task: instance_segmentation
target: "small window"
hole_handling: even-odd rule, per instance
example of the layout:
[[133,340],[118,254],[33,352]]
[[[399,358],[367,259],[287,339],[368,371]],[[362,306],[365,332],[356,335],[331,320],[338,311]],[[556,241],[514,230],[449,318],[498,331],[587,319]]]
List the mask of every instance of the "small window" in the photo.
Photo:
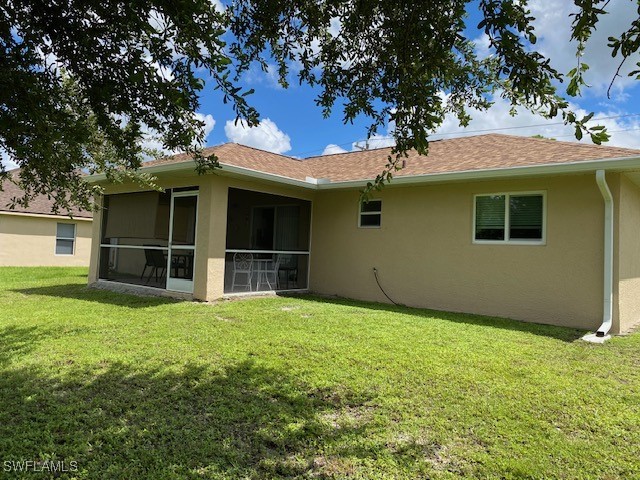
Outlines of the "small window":
[[543,243],[544,239],[544,193],[514,193],[512,194],[478,195],[475,198],[474,241],[480,242]]
[[75,240],[76,228],[75,224],[61,223],[57,224],[56,244],[55,251],[56,255],[73,255],[74,253]]
[[369,201],[361,203],[360,208],[359,223],[359,227],[364,228],[379,228],[381,225],[381,200],[369,200]]

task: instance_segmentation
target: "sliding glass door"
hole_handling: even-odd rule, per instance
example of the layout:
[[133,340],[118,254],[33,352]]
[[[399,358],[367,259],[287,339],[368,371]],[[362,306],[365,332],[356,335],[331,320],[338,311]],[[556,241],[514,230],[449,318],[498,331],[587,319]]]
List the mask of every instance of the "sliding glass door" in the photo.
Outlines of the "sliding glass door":
[[175,291],[189,293],[193,292],[195,256],[195,247],[198,193],[193,191],[178,192],[174,191],[172,195],[171,204],[169,244],[167,263],[167,280],[166,289]]

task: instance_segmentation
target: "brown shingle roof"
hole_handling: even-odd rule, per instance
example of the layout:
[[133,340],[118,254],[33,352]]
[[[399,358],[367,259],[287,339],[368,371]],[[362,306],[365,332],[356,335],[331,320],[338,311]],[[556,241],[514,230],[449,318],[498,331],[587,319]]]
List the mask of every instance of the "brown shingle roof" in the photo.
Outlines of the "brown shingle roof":
[[[203,149],[204,156],[215,154],[219,159],[220,163],[259,171],[301,180],[305,180],[307,176],[311,176],[311,172],[305,163],[297,159],[234,143],[228,143],[220,145]],[[190,161],[193,157],[188,154],[179,154],[144,163],[144,167],[159,165],[179,163]]]
[[[52,209],[54,202],[53,200],[41,195],[33,199],[26,208],[21,205],[17,205],[12,210],[9,206],[13,198],[21,198],[24,194],[23,190],[19,188],[16,184],[7,180],[2,183],[2,189],[0,192],[0,212],[26,213],[30,214],[51,215],[57,215],[63,217],[69,217],[66,211],[62,211],[57,214],[53,213]],[[72,208],[70,213],[73,217],[88,218],[92,218],[94,213],[76,208]],[[19,175],[19,169],[8,172],[12,175]]]
[[[414,151],[408,153],[405,168],[393,175],[397,176],[405,176],[507,168],[522,166],[545,165],[613,158],[640,156],[640,150],[550,140],[497,134],[489,134],[477,136],[431,141],[427,157],[419,155]],[[333,181],[344,181],[374,178],[384,167],[391,152],[391,148],[376,149],[308,158],[305,162],[312,170],[315,178],[327,178]]]
[[[578,162],[594,160],[633,157],[640,157],[640,150],[595,145],[498,134],[482,135],[431,141],[428,156],[418,155],[415,151],[409,152],[405,168],[393,175],[397,177],[484,170]],[[228,143],[203,150],[205,155],[215,153],[222,165],[230,165],[301,180],[311,177],[321,179],[328,179],[335,182],[373,179],[384,168],[392,148],[385,148],[321,156],[300,160],[233,143]],[[146,163],[144,167],[186,162],[192,159],[189,154],[180,154]]]

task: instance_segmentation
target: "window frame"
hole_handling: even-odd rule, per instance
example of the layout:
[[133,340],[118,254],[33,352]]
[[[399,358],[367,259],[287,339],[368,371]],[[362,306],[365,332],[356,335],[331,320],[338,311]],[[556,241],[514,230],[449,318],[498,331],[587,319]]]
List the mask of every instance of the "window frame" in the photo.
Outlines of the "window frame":
[[[380,229],[382,226],[382,200],[378,198],[372,199],[368,202],[379,202],[380,204],[379,210],[375,211],[365,212],[362,211],[362,205],[367,202],[360,201],[358,211],[358,228],[367,229]],[[380,217],[380,225],[362,225],[362,216],[364,215],[368,216],[379,215]]]
[[[56,232],[54,246],[54,256],[74,256],[76,252],[77,227],[77,223],[67,222],[56,222]],[[67,237],[62,237],[58,236],[58,224],[70,225],[74,226],[73,227],[73,238]],[[72,241],[72,253],[57,253],[58,247],[58,240]]]
[[[533,191],[507,191],[491,193],[482,193],[473,195],[472,234],[472,244],[495,245],[518,245],[541,246],[546,245],[547,217],[547,190],[535,190]],[[510,239],[510,196],[528,196],[539,195],[542,196],[542,236],[540,240]],[[476,239],[476,220],[477,198],[486,196],[505,196],[505,240],[488,240]]]

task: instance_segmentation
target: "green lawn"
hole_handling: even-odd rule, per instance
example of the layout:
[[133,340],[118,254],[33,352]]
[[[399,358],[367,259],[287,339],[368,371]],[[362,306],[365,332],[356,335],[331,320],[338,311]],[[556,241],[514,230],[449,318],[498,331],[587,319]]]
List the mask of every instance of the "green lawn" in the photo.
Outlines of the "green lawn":
[[[600,347],[577,340],[584,332],[499,319],[311,297],[254,299],[210,305],[122,295],[87,288],[84,269],[22,269],[0,268],[0,477],[4,462],[22,460],[78,462],[77,478],[270,478],[279,477],[330,478],[640,478],[640,334],[617,338]],[[40,478],[30,471],[24,478]]]

